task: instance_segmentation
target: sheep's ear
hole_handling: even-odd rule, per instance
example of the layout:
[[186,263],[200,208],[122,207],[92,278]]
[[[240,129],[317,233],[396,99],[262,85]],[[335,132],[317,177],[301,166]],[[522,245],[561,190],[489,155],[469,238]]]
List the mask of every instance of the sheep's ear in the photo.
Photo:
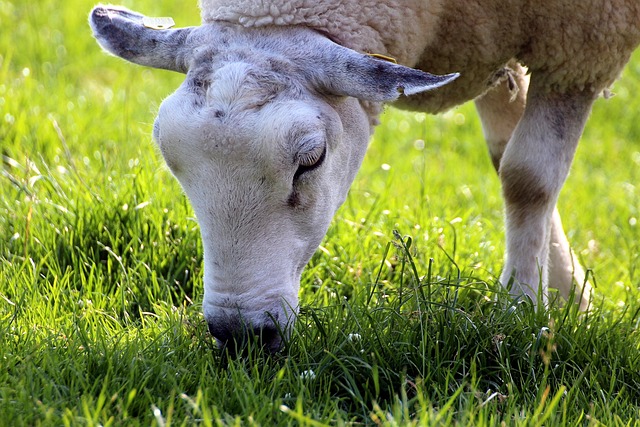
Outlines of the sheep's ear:
[[400,65],[385,59],[380,59],[378,55],[365,55],[343,47],[336,45],[330,49],[331,53],[324,56],[319,62],[321,66],[316,65],[311,72],[315,80],[322,90],[335,95],[349,96],[364,100],[382,102],[388,102],[396,100],[402,94],[408,96],[440,87],[449,83],[456,79],[460,74],[434,75],[415,69]]
[[89,21],[95,38],[104,49],[117,56],[132,62],[142,65],[186,73],[188,69],[188,54],[190,50],[185,47],[185,43],[193,28],[173,29],[155,29],[143,15],[118,6],[96,6],[90,14]]

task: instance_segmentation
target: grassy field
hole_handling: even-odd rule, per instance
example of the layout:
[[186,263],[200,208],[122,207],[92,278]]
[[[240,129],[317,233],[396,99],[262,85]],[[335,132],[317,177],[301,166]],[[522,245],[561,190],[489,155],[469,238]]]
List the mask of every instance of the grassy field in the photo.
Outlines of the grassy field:
[[[198,227],[185,196],[167,170],[151,140],[151,127],[158,104],[181,83],[180,75],[133,66],[102,54],[85,23],[93,0],[25,2],[0,0],[0,147],[3,158],[0,177],[0,425],[264,425],[573,425],[640,426],[640,110],[640,56],[636,56],[614,88],[615,97],[597,102],[559,205],[570,240],[597,287],[592,311],[580,314],[572,306],[536,313],[527,302],[514,303],[502,294],[496,281],[501,269],[504,245],[499,181],[493,173],[472,104],[437,117],[387,110],[348,199],[335,218],[328,235],[303,275],[299,321],[283,353],[269,358],[253,350],[244,359],[228,361],[220,356],[201,316],[202,256]],[[170,1],[128,0],[124,4],[150,15],[173,16],[180,26],[198,24],[196,1],[177,7]]]

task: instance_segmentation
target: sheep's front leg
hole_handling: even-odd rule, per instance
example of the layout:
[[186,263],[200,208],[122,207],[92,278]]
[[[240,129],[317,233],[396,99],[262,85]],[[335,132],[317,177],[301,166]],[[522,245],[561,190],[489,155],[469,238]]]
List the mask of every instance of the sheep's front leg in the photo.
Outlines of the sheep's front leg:
[[[572,256],[561,225],[559,216],[555,211],[558,194],[567,176],[579,140],[595,96],[589,92],[575,90],[562,93],[548,92],[537,87],[534,75],[523,116],[516,127],[500,161],[500,174],[505,202],[507,245],[507,258],[501,281],[505,285],[513,279],[512,294],[517,295],[527,294],[537,302],[538,288],[542,286],[542,298],[546,304],[550,270],[554,274],[552,284],[561,288],[566,294],[571,285],[557,283],[556,275],[565,276],[571,270],[566,264],[573,266]],[[549,269],[549,256],[554,258]]]
[[[501,73],[501,77],[494,87],[481,97],[474,101],[482,124],[483,130],[489,151],[494,167],[498,171],[504,151],[514,131],[524,112],[529,81],[525,69],[518,64],[513,62]],[[576,301],[582,309],[587,309],[591,292],[591,285],[585,281],[585,273],[572,250],[563,230],[561,219],[558,210],[554,209],[550,226],[551,231],[549,242],[548,269],[548,282],[551,287],[557,288],[564,299],[568,300],[572,291],[576,291]]]

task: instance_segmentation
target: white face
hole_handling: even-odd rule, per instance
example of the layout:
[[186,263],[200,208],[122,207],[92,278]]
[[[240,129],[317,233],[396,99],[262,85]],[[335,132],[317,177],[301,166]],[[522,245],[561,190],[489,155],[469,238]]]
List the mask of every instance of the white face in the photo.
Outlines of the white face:
[[204,314],[214,336],[224,341],[245,328],[261,329],[275,320],[282,331],[286,330],[295,313],[301,272],[323,238],[336,210],[344,200],[366,150],[370,127],[368,119],[357,100],[351,98],[325,97],[279,87],[275,93],[265,90],[254,66],[233,61],[211,72],[209,66],[189,73],[180,88],[162,103],[154,128],[154,136],[168,165],[183,187],[192,204],[200,225],[205,250],[204,297]]
[[335,211],[344,200],[366,150],[373,120],[358,101],[385,102],[441,86],[455,79],[458,75],[437,76],[372,58],[338,45],[311,29],[290,27],[254,29],[220,23],[174,30],[155,31],[144,26],[143,15],[117,6],[97,6],[90,14],[90,24],[98,42],[109,52],[138,64],[188,73],[185,81],[178,90],[161,104],[153,134],[168,165],[184,188],[199,220],[205,251],[204,314],[212,334],[222,343],[242,341],[249,335],[261,335],[261,343],[269,350],[277,350],[295,315],[301,272],[323,238]]

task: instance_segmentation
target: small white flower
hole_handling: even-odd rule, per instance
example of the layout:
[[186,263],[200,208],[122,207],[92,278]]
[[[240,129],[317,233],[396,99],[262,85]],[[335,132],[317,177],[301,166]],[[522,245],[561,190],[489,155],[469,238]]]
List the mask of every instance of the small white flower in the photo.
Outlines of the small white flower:
[[348,341],[353,342],[358,341],[361,339],[361,335],[356,333],[350,333],[347,338],[348,338]]
[[303,371],[300,375],[300,378],[304,380],[314,380],[316,377],[316,375],[314,371],[312,370],[305,370],[307,371]]

